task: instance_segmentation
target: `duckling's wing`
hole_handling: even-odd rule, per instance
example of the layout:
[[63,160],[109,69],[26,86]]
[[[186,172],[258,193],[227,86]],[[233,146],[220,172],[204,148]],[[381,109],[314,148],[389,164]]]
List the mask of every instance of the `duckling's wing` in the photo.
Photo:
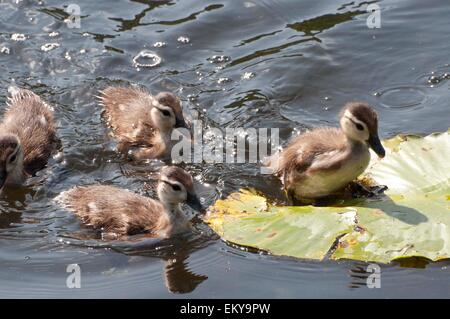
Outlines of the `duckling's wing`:
[[29,90],[15,88],[10,90],[11,95],[8,99],[8,107],[0,130],[15,134],[19,137],[24,153],[24,167],[27,173],[32,175],[37,171],[45,167],[49,158],[58,146],[59,142],[56,133],[56,126],[52,107],[43,100],[37,95]]
[[106,120],[112,129],[113,136],[123,143],[127,143],[131,145],[150,145],[155,134],[155,130],[151,118],[151,113],[153,98],[148,92],[142,89],[133,87],[109,87],[99,93],[101,94],[98,97],[100,104],[104,106]]
[[76,187],[59,195],[55,200],[58,203],[63,207],[71,211],[81,219],[83,223],[96,229],[100,229],[107,233],[114,233],[120,236],[133,234],[145,231],[157,230],[160,220],[164,210],[160,203],[151,199],[138,195],[123,189],[109,186],[88,186],[84,187]]
[[324,168],[329,169],[337,163],[334,161],[327,161],[332,153],[338,150],[341,151],[345,146],[345,137],[340,130],[333,128],[320,128],[305,133],[297,137],[288,144],[281,154],[279,162],[279,169],[278,174],[282,179],[285,185],[301,180],[305,174],[310,173],[315,170]]

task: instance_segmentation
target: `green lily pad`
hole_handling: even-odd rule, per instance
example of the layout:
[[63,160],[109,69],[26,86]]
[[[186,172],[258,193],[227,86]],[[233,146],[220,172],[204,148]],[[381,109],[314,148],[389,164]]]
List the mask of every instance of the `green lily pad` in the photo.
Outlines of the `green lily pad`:
[[252,247],[267,251],[271,254],[321,260],[325,258],[336,259],[351,259],[386,263],[399,258],[422,257],[435,261],[450,258],[450,132],[423,137],[409,136],[398,136],[383,142],[387,153],[385,158],[380,160],[374,156],[368,170],[363,178],[379,185],[387,185],[389,188],[383,197],[375,199],[350,200],[339,207],[317,207],[313,206],[279,207],[270,205],[264,197],[251,190],[243,190],[215,203],[210,209],[206,220],[210,225],[223,239],[236,244]]

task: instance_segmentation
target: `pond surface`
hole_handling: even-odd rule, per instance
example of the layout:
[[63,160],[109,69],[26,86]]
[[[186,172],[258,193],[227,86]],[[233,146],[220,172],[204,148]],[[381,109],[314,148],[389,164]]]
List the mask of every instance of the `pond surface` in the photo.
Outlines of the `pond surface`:
[[[98,1],[84,0],[62,1],[2,0],[0,5],[0,109],[4,111],[8,85],[15,85],[31,89],[55,106],[64,157],[55,158],[27,187],[7,191],[0,200],[0,297],[59,297],[214,298],[225,297],[282,298],[317,297],[450,297],[450,271],[448,262],[431,263],[424,261],[381,265],[381,289],[370,289],[366,287],[367,263],[347,261],[315,262],[268,256],[223,243],[206,225],[197,225],[198,233],[167,241],[140,239],[112,244],[85,238],[90,235],[71,214],[55,206],[51,200],[62,191],[74,186],[99,182],[119,186],[150,196],[158,164],[128,162],[115,153],[94,97],[104,86],[131,82],[143,85],[153,91],[168,90],[176,92],[182,100],[185,113],[191,118],[198,115],[205,128],[246,127],[279,127],[282,143],[297,132],[318,125],[335,125],[340,108],[350,100],[365,100],[376,108],[380,117],[380,135],[385,138],[401,132],[423,134],[447,130],[449,126],[450,74],[450,4],[447,0],[329,1],[270,0]],[[196,179],[199,192],[206,205],[242,187],[255,187],[275,197],[281,196],[280,185],[275,179],[261,175],[257,164],[235,165],[186,165]],[[369,29],[366,24],[368,3],[376,3],[381,9],[381,29]],[[81,266],[81,289],[68,289],[66,266],[75,263]],[[80,28],[69,28],[64,9],[75,3],[81,10]],[[148,51],[162,59],[136,58],[140,53]],[[154,67],[137,67],[132,60],[141,63],[160,63]]]

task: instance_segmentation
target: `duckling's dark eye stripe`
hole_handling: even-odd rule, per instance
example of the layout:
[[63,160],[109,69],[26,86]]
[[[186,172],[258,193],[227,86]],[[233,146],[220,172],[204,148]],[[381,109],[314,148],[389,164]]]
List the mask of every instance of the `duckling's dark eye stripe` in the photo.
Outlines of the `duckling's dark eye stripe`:
[[161,181],[173,187],[175,185],[165,180],[163,180]]
[[362,124],[361,124],[357,122],[351,118],[347,116],[345,117],[350,120],[355,126],[361,126],[362,128]]
[[165,183],[171,186],[174,191],[181,191],[182,188],[177,184],[174,184],[169,182],[165,180],[161,180]]

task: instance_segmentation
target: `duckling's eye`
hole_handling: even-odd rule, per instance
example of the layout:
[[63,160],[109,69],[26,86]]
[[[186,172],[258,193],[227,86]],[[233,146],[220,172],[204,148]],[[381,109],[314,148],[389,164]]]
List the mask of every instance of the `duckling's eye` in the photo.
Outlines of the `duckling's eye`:
[[163,110],[161,111],[163,115],[167,117],[170,116],[170,112],[166,110]]
[[11,162],[9,163],[14,163],[15,162],[17,158],[17,154],[13,154],[15,155],[11,156],[9,161]]
[[181,191],[181,187],[178,185],[172,185],[172,189],[175,191]]
[[364,129],[363,125],[362,125],[358,123],[355,124],[357,129],[361,131],[365,130]]

